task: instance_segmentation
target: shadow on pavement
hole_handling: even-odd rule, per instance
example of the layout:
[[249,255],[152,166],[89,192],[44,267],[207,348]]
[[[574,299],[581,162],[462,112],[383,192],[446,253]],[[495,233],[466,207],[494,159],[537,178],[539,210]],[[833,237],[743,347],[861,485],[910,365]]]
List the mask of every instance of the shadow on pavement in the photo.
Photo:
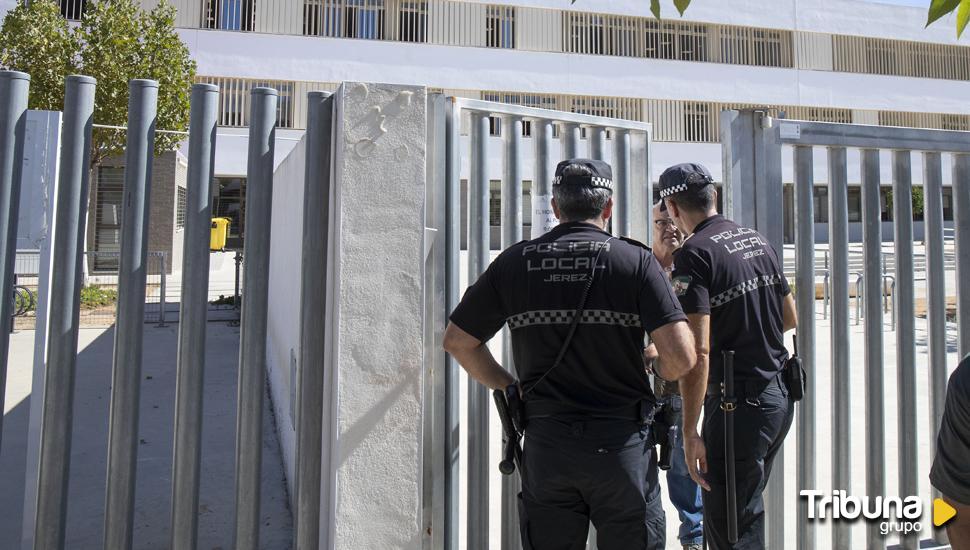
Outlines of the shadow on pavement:
[[[66,547],[73,549],[101,548],[103,537],[104,505],[113,333],[112,328],[104,330],[82,329],[77,363]],[[145,325],[141,391],[134,542],[136,549],[161,549],[169,547],[176,360],[178,324],[161,328]],[[236,397],[239,329],[216,323],[208,324],[204,404],[202,466],[199,508],[199,548],[209,550],[232,548],[233,529]],[[5,417],[0,463],[0,548],[17,548],[22,519],[29,398],[17,404]],[[261,549],[287,549],[291,547],[292,521],[288,504],[281,455],[267,397],[264,419]],[[29,365],[10,365],[10,369],[30,369]]]

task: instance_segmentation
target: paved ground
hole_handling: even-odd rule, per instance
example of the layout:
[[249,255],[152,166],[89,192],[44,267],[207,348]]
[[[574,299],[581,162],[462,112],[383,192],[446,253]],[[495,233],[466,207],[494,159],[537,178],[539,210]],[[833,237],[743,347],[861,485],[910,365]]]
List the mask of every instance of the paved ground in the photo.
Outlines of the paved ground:
[[[67,549],[101,549],[113,329],[81,329],[76,384],[67,531]],[[140,436],[136,497],[134,547],[138,549],[168,549],[169,534],[176,349],[178,325],[159,328],[145,324],[143,380],[141,389]],[[231,549],[232,537],[237,358],[239,330],[220,323],[209,323],[202,455],[203,465],[199,512],[200,516],[199,548],[204,550]],[[27,427],[31,378],[30,370],[34,331],[23,331],[13,335],[6,395],[0,467],[0,549],[16,549],[22,518]],[[264,421],[261,548],[280,550],[291,548],[292,521],[288,504],[279,447],[268,401]]]

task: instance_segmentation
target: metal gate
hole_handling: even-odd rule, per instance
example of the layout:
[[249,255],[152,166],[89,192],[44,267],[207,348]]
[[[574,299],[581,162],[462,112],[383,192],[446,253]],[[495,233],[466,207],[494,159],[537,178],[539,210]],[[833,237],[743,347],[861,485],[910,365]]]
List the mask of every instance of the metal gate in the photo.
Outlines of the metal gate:
[[[797,489],[785,491],[784,463],[780,458],[769,486],[769,547],[792,548],[792,532],[799,548],[886,548],[887,538],[876,523],[868,524],[864,538],[846,522],[828,521],[832,531],[830,543],[818,535],[818,524],[808,521],[807,499],[797,497],[801,490],[843,489],[853,495],[853,481],[864,475],[864,494],[871,496],[894,494],[904,497],[928,492],[928,470],[942,413],[948,372],[970,349],[970,289],[964,283],[970,272],[970,133],[772,119],[763,111],[727,111],[721,114],[727,216],[762,231],[782,251],[782,202],[784,175],[782,157],[790,154],[794,187],[795,285],[799,317],[798,346],[809,375],[808,397],[797,409]],[[849,189],[855,180],[861,185],[862,273],[849,273]],[[815,186],[827,192],[828,244],[824,273],[816,273]],[[914,269],[913,180],[922,180],[925,218],[923,277]],[[884,251],[880,183],[884,179],[881,165],[891,166],[892,248]],[[955,244],[945,238],[942,196],[946,157],[953,191]],[[863,348],[864,376],[862,384],[853,380],[852,348]],[[864,327],[860,333],[850,323],[850,298],[853,294],[861,308]],[[883,363],[885,355],[895,355],[896,393],[885,391],[892,367]],[[797,500],[796,531],[785,531],[784,512],[794,508]],[[946,292],[955,293],[955,324],[947,322]],[[902,548],[918,548],[919,533],[899,538]],[[859,394],[864,394],[864,426],[852,406]],[[915,302],[922,290],[926,321],[916,318]],[[922,538],[945,543],[944,532],[922,532]],[[819,479],[819,463],[831,463],[831,478]],[[957,356],[948,358],[948,336],[957,341]],[[821,309],[815,295],[819,278],[825,287]],[[930,396],[921,411],[918,404],[924,384]],[[893,254],[893,272],[885,272],[885,253]],[[852,466],[862,447],[865,451],[863,468]],[[897,424],[887,427],[887,411],[896,410]],[[816,347],[828,340],[829,356],[816,352]],[[821,378],[829,379],[829,393],[819,393]],[[831,445],[831,455],[819,454],[819,443]],[[887,467],[890,451],[896,451],[896,468]],[[820,412],[831,416],[828,426],[817,422]],[[819,322],[830,325],[826,335],[815,330]],[[922,172],[914,171],[914,152],[918,153]],[[884,311],[889,299],[893,308],[891,317]],[[955,264],[953,273],[944,269]]]
[[[79,311],[95,91],[97,83],[86,75],[66,78],[63,123],[49,281],[40,280],[40,314],[46,319],[46,366],[41,386],[32,389],[42,402],[38,442],[28,444],[28,463],[37,466],[26,485],[24,546],[39,549],[59,550],[65,546]],[[155,128],[158,82],[134,79],[129,86],[124,208],[118,256],[118,296],[110,404],[104,537],[104,548],[131,548],[134,525],[134,499],[137,461],[143,321],[146,303],[148,195]],[[197,547],[206,337],[209,236],[219,88],[199,83],[192,88],[189,140],[188,190],[177,361],[170,545],[172,549],[193,549]],[[252,230],[245,241],[245,291],[242,310],[236,433],[234,547],[241,550],[259,547],[261,461],[268,285],[269,237],[278,92],[269,88],[254,88],[250,98],[247,223]],[[0,296],[12,295],[21,167],[23,163],[29,75],[0,70]],[[318,544],[320,493],[322,375],[312,368],[301,370],[297,429],[296,546],[311,549]],[[307,138],[320,153],[307,163],[306,196],[322,204],[328,192],[332,102],[325,92],[308,93]],[[326,272],[327,225],[313,226],[321,217],[307,217],[312,233],[304,255],[304,269]],[[0,406],[4,391],[13,300],[0,299]],[[312,285],[301,294],[313,307],[305,308],[309,327],[320,326],[322,291]],[[322,348],[304,346],[304,362],[322,362]]]
[[[475,281],[500,250],[522,239],[525,231],[534,239],[555,225],[550,206],[552,177],[556,163],[565,158],[586,157],[610,161],[614,172],[616,206],[612,233],[647,240],[653,196],[650,173],[650,124],[469,99],[437,96],[431,106],[431,141],[428,226],[445,228],[446,245],[432,262],[443,262],[445,273],[435,282],[428,308],[432,326],[443,332],[447,314],[455,308],[465,287]],[[499,476],[497,468],[499,435],[497,418],[493,418],[487,388],[471,380],[463,390],[461,368],[441,351],[439,340],[429,339],[437,347],[427,350],[436,363],[428,367],[446,375],[433,377],[426,415],[426,460],[432,509],[431,524],[445,527],[432,533],[431,548],[485,550],[497,537],[503,550],[520,548],[516,502],[518,478]],[[508,329],[504,329],[501,341],[492,343],[507,368],[513,368]],[[523,181],[531,180],[531,207],[526,212],[523,203]],[[467,179],[467,222],[462,223],[462,179]],[[492,227],[501,230],[501,246],[489,246]],[[499,499],[490,494],[490,485],[495,484],[502,478]],[[500,191],[490,193],[491,179],[500,180]],[[590,548],[595,548],[595,534],[591,536]]]

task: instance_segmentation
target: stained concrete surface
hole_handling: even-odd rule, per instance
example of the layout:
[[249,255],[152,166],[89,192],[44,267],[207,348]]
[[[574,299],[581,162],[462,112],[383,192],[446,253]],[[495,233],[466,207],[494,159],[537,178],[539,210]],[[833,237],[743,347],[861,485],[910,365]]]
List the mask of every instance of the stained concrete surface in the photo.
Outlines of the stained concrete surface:
[[[114,329],[82,329],[79,336],[66,541],[68,549],[97,549],[102,547],[109,402]],[[169,547],[176,360],[178,324],[160,328],[145,324],[139,433],[134,542],[136,549],[160,549]],[[199,549],[219,550],[232,548],[234,495],[235,432],[239,329],[222,323],[209,323],[205,378],[202,465],[199,510]],[[18,549],[22,521],[33,331],[22,331],[12,335],[0,457],[0,549]],[[268,397],[264,405],[261,548],[279,550],[291,548],[292,522],[279,447]]]

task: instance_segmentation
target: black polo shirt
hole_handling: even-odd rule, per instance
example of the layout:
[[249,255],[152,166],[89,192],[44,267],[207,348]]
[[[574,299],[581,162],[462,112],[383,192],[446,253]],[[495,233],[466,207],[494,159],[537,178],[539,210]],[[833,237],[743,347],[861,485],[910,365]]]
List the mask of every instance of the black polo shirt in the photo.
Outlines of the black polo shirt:
[[717,214],[698,224],[693,233],[675,254],[671,281],[685,313],[710,314],[710,361],[709,382],[723,381],[722,350],[735,351],[735,376],[736,380],[767,381],[777,375],[788,355],[783,338],[783,298],[790,293],[790,288],[781,268],[775,251],[764,237],[753,229],[744,228]]
[[950,377],[946,393],[945,406],[937,441],[937,450],[930,474],[930,480],[933,486],[946,496],[962,505],[970,505],[970,356],[966,356]]
[[[668,323],[686,320],[664,273],[648,247],[635,241],[615,238],[591,224],[579,222],[561,224],[538,239],[521,242],[505,250],[467,291],[450,318],[455,325],[482,341],[488,341],[506,322],[511,330],[512,349],[516,372],[529,401],[552,401],[585,413],[613,411],[653,398],[642,357],[644,335]],[[594,259],[602,248],[583,315],[562,363],[537,385],[537,381],[555,362],[592,271]]]

